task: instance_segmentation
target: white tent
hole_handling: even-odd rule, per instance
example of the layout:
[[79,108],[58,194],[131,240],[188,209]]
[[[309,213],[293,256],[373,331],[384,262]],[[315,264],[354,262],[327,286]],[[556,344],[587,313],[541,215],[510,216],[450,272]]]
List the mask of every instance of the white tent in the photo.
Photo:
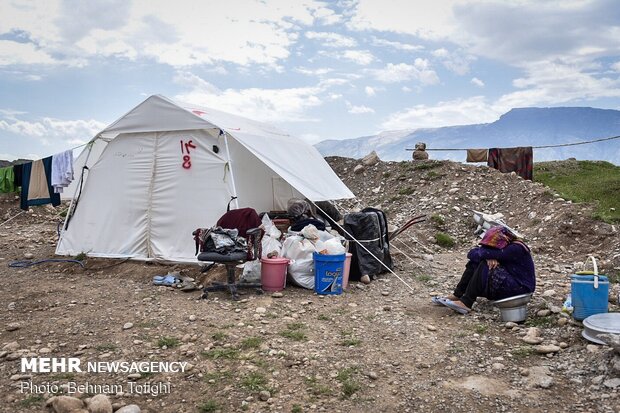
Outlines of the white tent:
[[[290,197],[306,197],[314,201],[355,197],[336,175],[314,147],[268,125],[211,109],[179,104],[159,95],[150,97],[97,135],[87,147],[88,152],[77,160],[88,167],[83,174],[83,181],[74,187],[75,198],[62,231],[56,251],[57,255],[76,255],[83,252],[90,256],[178,261],[195,261],[194,246],[191,233],[196,228],[213,226],[223,213],[232,197],[237,197],[230,207],[252,207],[258,211],[283,210]],[[81,177],[81,166],[76,163],[76,176]]]

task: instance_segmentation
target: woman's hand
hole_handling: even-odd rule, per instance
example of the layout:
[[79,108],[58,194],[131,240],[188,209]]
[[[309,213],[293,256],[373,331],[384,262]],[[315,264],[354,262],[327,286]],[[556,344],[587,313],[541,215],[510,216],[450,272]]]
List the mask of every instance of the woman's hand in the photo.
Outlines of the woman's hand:
[[486,260],[489,270],[492,270],[499,266],[499,262],[495,259],[488,259]]

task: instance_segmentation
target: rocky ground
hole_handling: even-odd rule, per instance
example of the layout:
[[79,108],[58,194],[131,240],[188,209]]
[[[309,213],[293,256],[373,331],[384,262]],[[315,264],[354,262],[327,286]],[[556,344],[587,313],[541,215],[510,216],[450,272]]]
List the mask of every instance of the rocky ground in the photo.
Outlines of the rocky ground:
[[[220,267],[201,276],[197,267],[90,259],[83,264],[50,262],[25,268],[8,267],[10,261],[53,258],[59,212],[44,206],[5,222],[20,211],[14,197],[0,199],[0,276],[5,281],[0,293],[0,314],[5,322],[0,335],[0,410],[10,412],[45,411],[46,400],[57,413],[82,406],[88,400],[90,412],[124,408],[152,412],[273,411],[277,412],[554,411],[620,412],[620,357],[607,347],[590,344],[581,337],[582,326],[560,310],[571,285],[569,275],[582,267],[587,256],[594,253],[602,271],[617,280],[620,264],[620,228],[590,219],[592,207],[565,201],[544,186],[489,169],[448,162],[381,162],[364,165],[359,159],[329,158],[331,166],[359,198],[339,205],[346,210],[373,205],[386,211],[394,227],[417,215],[426,214],[427,220],[399,235],[391,244],[398,274],[416,291],[412,292],[392,275],[383,275],[368,285],[354,283],[342,296],[318,296],[307,290],[289,287],[281,294],[245,294],[240,302],[232,302],[226,294],[213,293],[209,300],[199,300],[200,294],[151,285],[152,276],[175,270],[204,282],[224,276]],[[524,324],[501,323],[498,311],[481,298],[473,313],[463,317],[446,308],[430,305],[431,295],[449,292],[460,276],[468,249],[476,243],[471,210],[504,214],[506,222],[523,233],[532,247],[538,272],[537,291]],[[189,363],[184,373],[120,374],[104,373],[20,373],[20,357],[77,357],[85,361],[169,361]],[[97,390],[74,394],[79,400],[48,399],[54,394],[20,392],[21,382],[56,385],[66,391],[68,383],[99,385],[122,384],[124,389],[102,397]],[[436,244],[436,232],[448,234],[456,243],[450,249]],[[147,387],[160,389],[160,395],[148,394]],[[618,312],[617,302],[610,302],[610,309]],[[611,300],[620,291],[615,283]]]

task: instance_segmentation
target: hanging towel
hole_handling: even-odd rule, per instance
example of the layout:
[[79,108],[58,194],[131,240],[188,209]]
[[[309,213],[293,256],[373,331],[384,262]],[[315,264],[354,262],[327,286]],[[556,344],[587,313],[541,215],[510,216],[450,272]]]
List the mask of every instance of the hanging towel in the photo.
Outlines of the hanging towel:
[[0,168],[0,192],[5,193],[10,193],[15,192],[15,183],[14,185],[15,180],[13,168],[12,166],[8,166],[10,167]]
[[54,189],[54,193],[62,193],[64,188],[69,186],[69,185],[74,178],[73,163],[73,150],[68,150],[52,156],[52,174],[51,183]]
[[42,205],[50,203],[54,206],[60,205],[60,195],[54,193],[51,183],[52,156],[40,160],[34,161],[23,165],[22,174],[22,186],[20,204],[21,209],[28,210],[29,206]]
[[467,152],[467,157],[466,162],[487,162],[488,149],[468,149]]
[[515,148],[493,148],[489,149],[487,165],[504,173],[515,172],[524,179],[533,180],[533,152],[532,147],[517,147]]

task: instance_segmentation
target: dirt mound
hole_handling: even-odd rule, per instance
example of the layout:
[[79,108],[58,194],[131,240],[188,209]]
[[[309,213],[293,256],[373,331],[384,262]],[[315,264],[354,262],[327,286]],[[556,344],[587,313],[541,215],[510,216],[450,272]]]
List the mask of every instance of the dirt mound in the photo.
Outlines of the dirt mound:
[[502,213],[507,224],[524,235],[534,253],[543,253],[557,263],[574,266],[591,254],[599,260],[602,272],[614,274],[620,270],[620,240],[619,227],[592,219],[594,208],[591,204],[577,204],[565,200],[542,184],[525,180],[513,173],[505,174],[488,167],[462,164],[449,161],[426,161],[378,162],[371,166],[364,165],[361,160],[339,157],[327,157],[327,161],[345,183],[357,195],[357,200],[341,202],[340,206],[346,210],[369,206],[382,209],[387,213],[391,224],[397,226],[414,216],[426,214],[427,222],[415,226],[413,233],[419,242],[432,251],[443,250],[436,243],[435,235],[439,232],[447,233],[456,241],[455,250],[471,246],[475,239],[472,235],[476,228],[472,211],[478,211],[490,214]]

